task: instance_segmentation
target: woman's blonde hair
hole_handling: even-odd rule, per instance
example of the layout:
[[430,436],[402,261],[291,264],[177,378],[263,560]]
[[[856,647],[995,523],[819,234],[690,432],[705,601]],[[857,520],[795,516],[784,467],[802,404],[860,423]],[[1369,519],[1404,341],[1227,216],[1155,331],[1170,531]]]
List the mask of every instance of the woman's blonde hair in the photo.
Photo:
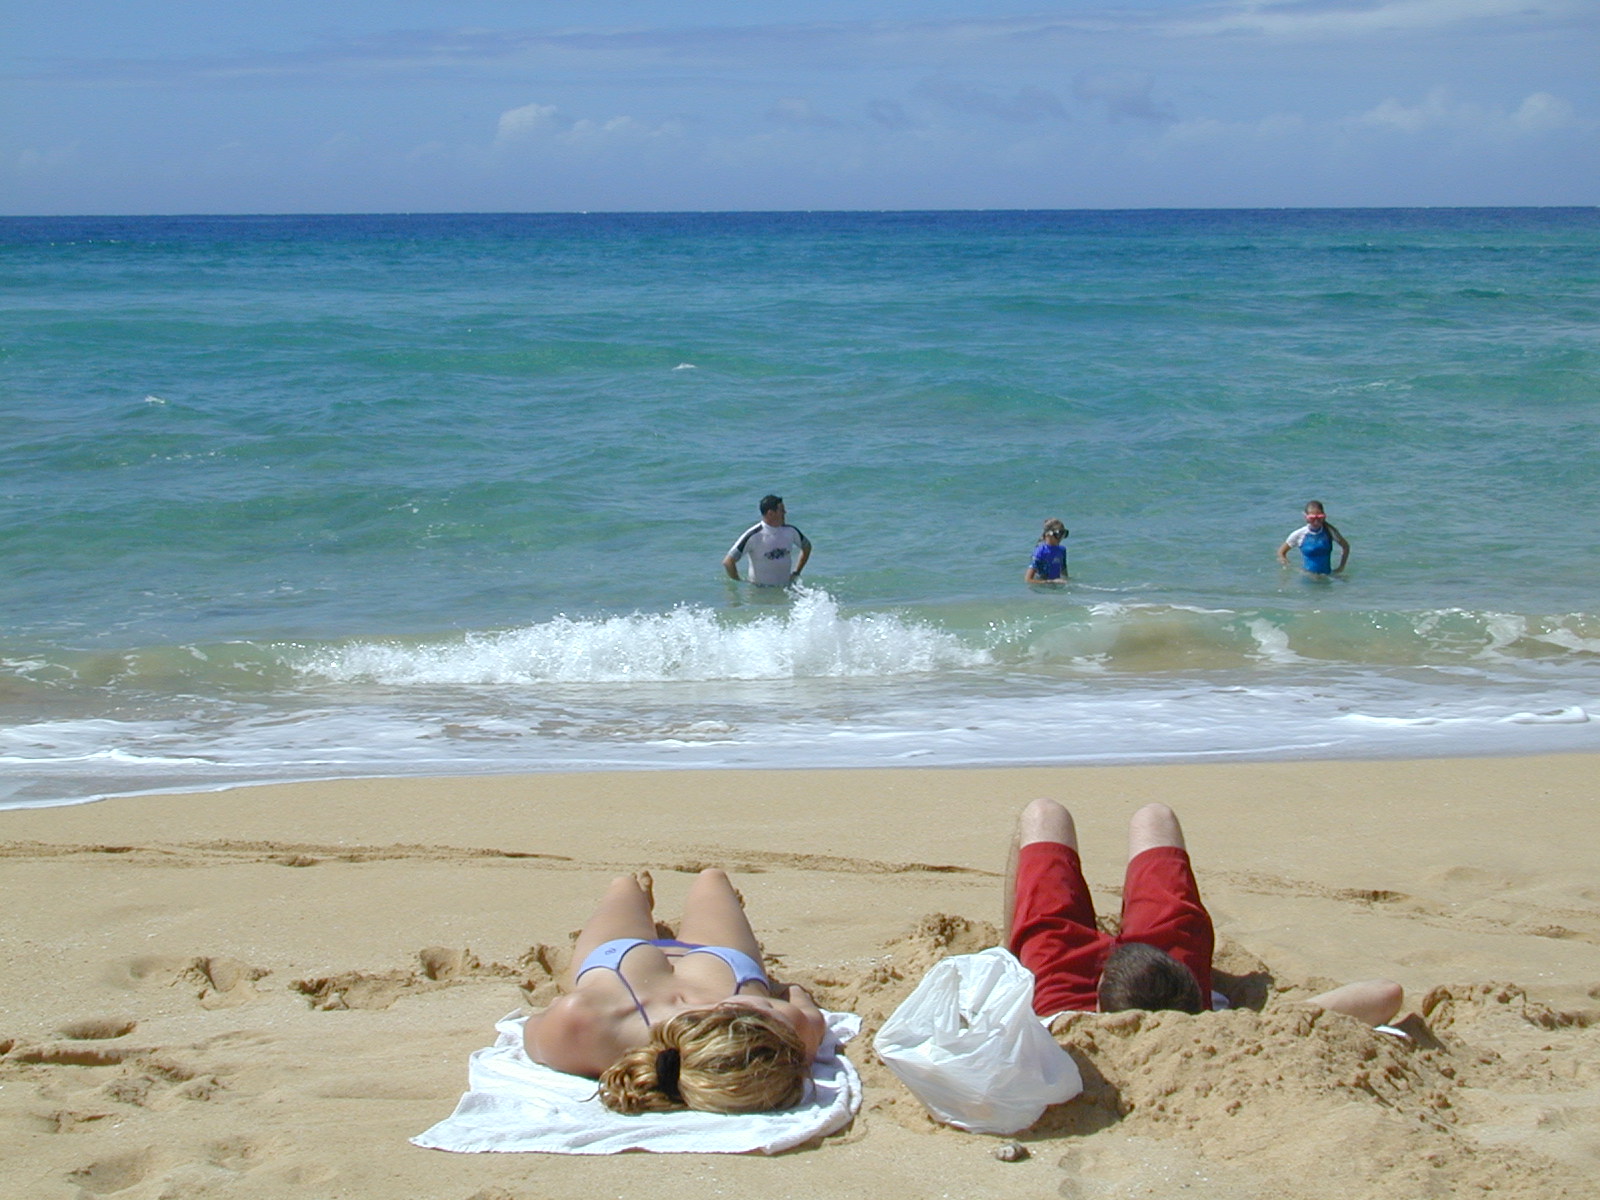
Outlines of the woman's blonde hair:
[[723,1113],[761,1112],[791,1107],[801,1101],[810,1070],[805,1045],[794,1028],[767,1013],[731,1006],[686,1011],[651,1027],[650,1044],[629,1050],[599,1077],[599,1096],[608,1109],[627,1114],[684,1109]]

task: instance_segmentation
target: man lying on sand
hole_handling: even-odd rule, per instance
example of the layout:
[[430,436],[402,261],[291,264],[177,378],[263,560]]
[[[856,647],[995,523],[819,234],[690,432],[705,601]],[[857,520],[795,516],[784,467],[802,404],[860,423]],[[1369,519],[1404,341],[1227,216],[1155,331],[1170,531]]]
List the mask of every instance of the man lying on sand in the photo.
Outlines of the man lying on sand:
[[[1100,931],[1078,851],[1075,824],[1069,811],[1052,800],[1037,799],[1024,808],[1018,822],[1007,883],[1006,946],[1035,976],[1034,1011],[1045,1018],[1066,1011],[1174,1010],[1195,1013],[1227,1005],[1212,989],[1213,925],[1201,900],[1178,819],[1167,805],[1151,802],[1137,811],[1131,820],[1120,929],[1116,937]],[[1352,1016],[1374,1026],[1387,1024],[1401,1008],[1403,989],[1389,980],[1377,979],[1346,985],[1312,998],[1306,1003]]]

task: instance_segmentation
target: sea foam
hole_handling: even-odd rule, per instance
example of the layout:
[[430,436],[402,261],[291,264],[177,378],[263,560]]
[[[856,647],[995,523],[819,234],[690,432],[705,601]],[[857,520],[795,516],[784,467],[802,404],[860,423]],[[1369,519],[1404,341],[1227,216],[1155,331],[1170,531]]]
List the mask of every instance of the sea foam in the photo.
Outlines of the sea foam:
[[303,670],[339,682],[367,681],[393,685],[517,685],[866,677],[884,678],[979,665],[991,660],[987,650],[970,648],[954,635],[925,623],[884,612],[844,615],[833,598],[822,590],[804,590],[782,611],[731,618],[703,607],[682,606],[663,613],[594,618],[561,618],[502,632],[471,634],[445,645],[365,641],[319,650],[304,660]]

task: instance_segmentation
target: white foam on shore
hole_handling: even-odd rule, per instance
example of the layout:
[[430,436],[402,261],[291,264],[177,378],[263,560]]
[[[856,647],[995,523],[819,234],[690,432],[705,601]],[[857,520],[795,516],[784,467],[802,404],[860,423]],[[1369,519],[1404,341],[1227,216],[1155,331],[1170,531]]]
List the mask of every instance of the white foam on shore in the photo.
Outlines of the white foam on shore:
[[924,678],[653,682],[630,685],[547,685],[530,689],[435,687],[405,690],[339,685],[339,702],[270,713],[253,704],[146,720],[42,721],[0,732],[0,760],[6,768],[0,808],[154,790],[195,790],[240,783],[390,775],[441,775],[610,769],[1041,765],[1296,757],[1388,757],[1600,751],[1600,723],[1589,719],[1600,700],[1563,689],[1465,687],[1444,695],[1431,685],[1372,676],[1259,685],[1200,678],[1128,685],[1090,675],[1070,681],[1016,672],[1001,680]]
[[1497,622],[1488,614],[1446,609],[1423,614],[1328,613],[1111,602],[848,611],[823,590],[790,593],[748,593],[737,606],[549,620],[499,632],[325,643],[225,643],[77,653],[49,661],[20,656],[6,663],[16,720],[0,729],[0,806],[258,781],[357,776],[608,769],[1141,762],[1216,758],[1415,756],[1600,749],[1600,662],[1550,653],[1537,639],[1553,632],[1586,638],[1593,626],[1583,617]]

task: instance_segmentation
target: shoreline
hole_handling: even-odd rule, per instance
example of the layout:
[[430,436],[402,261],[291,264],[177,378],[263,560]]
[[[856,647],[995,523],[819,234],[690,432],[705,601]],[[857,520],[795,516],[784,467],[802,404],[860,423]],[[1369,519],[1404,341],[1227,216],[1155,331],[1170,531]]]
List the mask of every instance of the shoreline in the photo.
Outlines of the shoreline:
[[[1310,1160],[1329,1163],[1321,1196],[1373,1200],[1423,1185],[1468,1188],[1489,1177],[1507,1197],[1575,1197],[1600,1164],[1600,1150],[1582,1136],[1600,1107],[1600,909],[1591,865],[1600,859],[1600,755],[1565,753],[1530,757],[1289,761],[1050,767],[719,769],[351,779],[121,798],[0,813],[13,985],[0,1010],[0,1125],[18,1151],[0,1165],[0,1191],[40,1197],[218,1195],[275,1199],[322,1193],[377,1200],[399,1195],[526,1200],[675,1184],[814,1196],[899,1190],[912,1194],[1133,1196],[1163,1180],[1204,1200],[1284,1194]],[[527,957],[541,943],[559,957],[609,876],[644,865],[656,872],[661,915],[675,920],[689,871],[714,863],[731,869],[778,971],[863,1014],[867,1032],[847,1049],[866,1079],[866,1104],[852,1129],[814,1149],[776,1157],[449,1155],[404,1141],[449,1113],[465,1084],[466,1055],[491,1041],[494,1020],[550,990]],[[992,1140],[936,1126],[871,1055],[870,1033],[936,959],[993,940],[1011,820],[1034,795],[1052,795],[1073,810],[1098,906],[1114,913],[1128,814],[1151,799],[1178,811],[1219,936],[1219,967],[1266,990],[1267,1006],[1201,1018],[1149,1017],[1138,1037],[1112,1036],[1099,1016],[1060,1034],[1129,1111],[1113,1112],[1103,1090],[1060,1107],[1023,1139],[1034,1155],[1018,1165],[991,1159]],[[1295,1028],[1291,1000],[1329,983],[1382,975],[1405,985],[1409,1010],[1433,994],[1441,1051],[1378,1051],[1350,1029]],[[454,966],[430,973],[421,952],[443,947]]]
[[1275,751],[1227,750],[1204,753],[1177,752],[1165,757],[1113,756],[1092,760],[1055,761],[1021,758],[882,765],[837,764],[753,766],[742,763],[710,764],[704,762],[611,764],[585,768],[556,763],[545,766],[519,765],[470,772],[452,768],[410,773],[376,770],[366,773],[285,778],[254,778],[180,786],[162,785],[125,791],[96,792],[85,796],[0,803],[0,813],[73,807],[152,797],[204,796],[267,789],[408,781],[605,776],[625,776],[680,773],[773,772],[1028,771],[1129,770],[1282,764],[1429,762],[1494,759],[1559,759],[1582,755],[1600,760],[1600,748],[1584,745],[1549,748],[1514,747],[1470,752],[1454,746],[1434,754],[1419,754],[1409,748],[1391,744],[1387,751],[1369,750],[1313,755],[1296,746]]

